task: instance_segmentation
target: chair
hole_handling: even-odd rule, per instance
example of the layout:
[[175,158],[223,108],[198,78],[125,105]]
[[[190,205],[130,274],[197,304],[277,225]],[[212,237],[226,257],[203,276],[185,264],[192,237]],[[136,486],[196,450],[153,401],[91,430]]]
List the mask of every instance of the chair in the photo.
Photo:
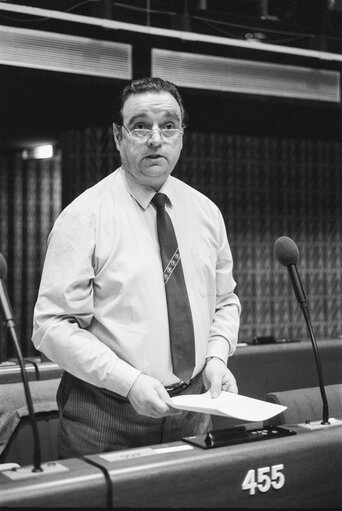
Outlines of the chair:
[[[0,463],[17,463],[22,466],[33,464],[34,456],[34,442],[32,429],[26,403],[24,388],[22,383],[0,384]],[[41,446],[41,462],[57,460],[57,438],[59,415],[56,399],[56,394],[60,379],[30,381],[29,383]]]
[[[286,410],[277,416],[267,421],[267,423],[275,425],[303,423],[307,420],[312,421],[319,421],[322,417],[323,404],[319,386],[310,388],[303,388],[286,391],[268,393],[266,396],[266,401],[282,405],[287,406]],[[329,409],[329,418],[335,418],[342,417],[342,384],[327,385],[325,388]]]

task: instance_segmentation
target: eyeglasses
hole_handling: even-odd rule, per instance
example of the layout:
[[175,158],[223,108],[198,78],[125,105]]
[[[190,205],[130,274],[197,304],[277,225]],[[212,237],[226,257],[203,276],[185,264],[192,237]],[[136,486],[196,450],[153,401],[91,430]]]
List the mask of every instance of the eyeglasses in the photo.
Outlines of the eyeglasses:
[[156,130],[159,131],[160,135],[164,138],[171,139],[175,139],[184,133],[185,125],[180,128],[159,128],[147,129],[149,128],[128,130],[123,124],[122,126],[133,139],[138,140],[145,140],[149,139]]

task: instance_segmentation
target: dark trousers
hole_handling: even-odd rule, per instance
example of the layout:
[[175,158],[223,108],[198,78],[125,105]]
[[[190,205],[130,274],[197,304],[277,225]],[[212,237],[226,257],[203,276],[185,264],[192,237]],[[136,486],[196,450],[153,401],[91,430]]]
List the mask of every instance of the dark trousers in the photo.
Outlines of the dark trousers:
[[[127,398],[121,396],[108,390],[91,385],[65,372],[62,378],[57,394],[57,401],[60,412],[60,422],[58,440],[58,458],[80,457],[84,455],[125,449],[180,440],[184,436],[191,436],[206,433],[211,427],[211,416],[194,412],[184,411],[179,415],[160,418],[153,418],[140,415],[133,408]],[[190,394],[198,394],[204,391],[202,375],[196,376],[188,388],[177,395]]]

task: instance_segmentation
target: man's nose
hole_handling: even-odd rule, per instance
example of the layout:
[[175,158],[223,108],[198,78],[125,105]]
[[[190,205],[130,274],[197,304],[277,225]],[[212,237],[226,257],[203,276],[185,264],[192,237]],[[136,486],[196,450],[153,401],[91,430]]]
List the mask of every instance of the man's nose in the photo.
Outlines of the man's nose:
[[163,141],[160,129],[158,128],[153,128],[155,129],[151,130],[151,133],[148,139],[148,144],[153,146],[162,144]]

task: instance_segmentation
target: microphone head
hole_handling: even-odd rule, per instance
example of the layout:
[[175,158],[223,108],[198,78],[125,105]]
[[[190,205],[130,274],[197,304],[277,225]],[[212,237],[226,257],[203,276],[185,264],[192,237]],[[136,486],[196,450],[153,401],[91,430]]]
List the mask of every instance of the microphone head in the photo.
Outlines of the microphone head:
[[274,248],[274,252],[277,259],[282,265],[287,266],[293,264],[297,264],[298,259],[299,255],[299,251],[297,246],[295,242],[290,238],[286,236],[282,236],[276,240]]
[[5,259],[1,252],[0,254],[0,279],[4,279],[6,277],[7,271],[7,264]]

